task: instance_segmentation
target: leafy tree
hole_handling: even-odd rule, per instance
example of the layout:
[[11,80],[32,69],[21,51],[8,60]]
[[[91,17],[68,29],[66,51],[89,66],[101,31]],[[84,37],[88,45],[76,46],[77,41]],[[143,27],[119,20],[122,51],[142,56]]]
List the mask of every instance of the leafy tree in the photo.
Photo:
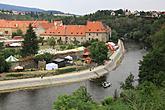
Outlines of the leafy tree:
[[113,42],[117,42],[119,38],[118,33],[117,34],[116,30],[112,30],[112,37],[110,38]]
[[[140,62],[139,72],[139,76],[140,80],[139,78],[140,83],[143,83],[145,81],[150,81],[154,83],[154,84],[161,85],[162,81],[163,82],[165,78],[165,67],[164,69],[165,65],[165,54],[160,53],[158,50],[153,50],[153,51],[149,53],[145,56],[144,55],[143,61]],[[163,80],[160,80],[161,79]]]
[[126,78],[125,83],[122,83],[121,86],[122,89],[133,89],[134,88],[133,84],[134,80],[134,77],[132,73],[130,73],[130,75]]
[[87,92],[86,88],[84,87],[79,87],[81,88],[77,90],[71,95],[66,95],[58,97],[57,101],[54,103],[53,110],[103,110],[102,107],[102,106],[97,105],[91,98],[91,97]]
[[4,57],[1,55],[0,56],[0,73],[3,72],[8,72],[10,68],[10,64],[6,62]]
[[159,89],[153,84],[149,82],[144,82],[143,84],[139,86],[136,90],[131,90],[131,89],[123,91],[121,95],[122,103],[124,103],[130,108],[127,110],[163,110],[164,108],[164,96],[165,94],[163,93],[163,89]]
[[5,49],[2,51],[4,58],[8,58],[11,54],[13,56],[17,54],[18,54],[15,49],[5,48],[7,49]]
[[39,47],[38,46],[38,42],[37,37],[35,33],[31,24],[30,23],[29,28],[26,33],[24,37],[23,46],[21,52],[22,56],[28,56],[35,55],[38,51]]
[[34,59],[36,62],[44,60],[45,61],[48,63],[53,59],[53,55],[52,55],[49,53],[43,53],[45,54],[41,54],[34,57]]
[[4,47],[4,43],[2,42],[0,42],[0,51],[2,51]]
[[56,44],[56,38],[52,37],[48,39],[48,45],[51,47],[53,47],[53,50]]
[[164,46],[165,40],[165,31],[163,27],[160,31],[155,34],[152,38],[153,44],[152,43],[153,47],[153,50],[149,52],[145,57],[144,55],[143,61],[140,62],[140,66],[139,68],[140,72],[139,73],[140,83],[143,83],[145,81],[150,81],[155,84],[159,86],[161,86],[161,85],[165,80],[165,67],[164,69],[165,65],[165,44]]
[[96,41],[94,43],[93,41],[90,47],[89,46],[90,54],[90,55],[94,62],[98,63],[99,64],[103,64],[105,59],[106,61],[108,58],[107,57],[108,53],[108,49],[104,42]]

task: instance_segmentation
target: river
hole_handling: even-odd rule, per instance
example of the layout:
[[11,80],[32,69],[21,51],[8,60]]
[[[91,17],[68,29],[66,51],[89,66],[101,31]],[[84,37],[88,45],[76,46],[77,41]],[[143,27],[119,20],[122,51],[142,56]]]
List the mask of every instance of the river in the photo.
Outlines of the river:
[[138,64],[139,60],[141,60],[143,56],[146,52],[144,50],[140,50],[138,46],[134,44],[127,44],[126,47],[126,53],[122,62],[117,69],[111,72],[105,77],[107,81],[111,82],[113,86],[106,89],[105,89],[98,84],[99,83],[89,81],[85,81],[77,83],[74,83],[66,85],[53,87],[38,89],[34,90],[30,90],[18,91],[10,93],[6,93],[0,94],[0,110],[52,110],[52,106],[54,101],[56,100],[58,96],[66,94],[70,94],[81,86],[85,86],[90,94],[91,94],[92,98],[97,101],[101,101],[102,100],[108,96],[112,96],[114,93],[114,92],[116,88],[119,92],[120,90],[120,82],[123,82],[131,72],[135,77],[136,78],[138,78]]

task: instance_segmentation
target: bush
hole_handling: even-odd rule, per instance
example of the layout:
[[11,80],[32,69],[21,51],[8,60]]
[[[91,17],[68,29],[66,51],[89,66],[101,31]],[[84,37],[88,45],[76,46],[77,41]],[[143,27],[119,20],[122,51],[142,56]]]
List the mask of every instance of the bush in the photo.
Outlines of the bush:
[[11,55],[13,56],[17,54],[16,50],[14,49],[6,48],[8,49],[4,49],[2,52],[4,57],[7,58]]
[[20,77],[24,76],[24,74],[7,74],[6,77]]

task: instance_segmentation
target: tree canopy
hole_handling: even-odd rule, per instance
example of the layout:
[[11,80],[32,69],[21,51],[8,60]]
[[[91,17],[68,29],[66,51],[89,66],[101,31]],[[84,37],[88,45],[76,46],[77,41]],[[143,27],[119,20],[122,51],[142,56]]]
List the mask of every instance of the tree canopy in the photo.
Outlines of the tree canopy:
[[95,42],[92,42],[89,48],[91,57],[93,61],[99,64],[103,64],[105,59],[106,61],[108,58],[108,49],[104,42],[97,41],[93,41]]
[[165,44],[164,46],[165,42],[165,28],[163,28],[159,31],[154,35],[153,34],[152,41],[153,42],[152,45],[153,49],[145,56],[144,55],[143,61],[140,62],[139,73],[140,83],[144,82],[145,81],[150,81],[155,84],[161,86],[161,85],[165,80]]

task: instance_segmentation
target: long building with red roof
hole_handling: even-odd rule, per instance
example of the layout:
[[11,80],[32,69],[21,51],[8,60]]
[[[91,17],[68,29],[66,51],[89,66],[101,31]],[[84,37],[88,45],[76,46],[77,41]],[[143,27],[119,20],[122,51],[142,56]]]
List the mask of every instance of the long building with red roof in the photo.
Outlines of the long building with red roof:
[[0,20],[0,36],[5,37],[11,38],[13,32],[15,32],[19,29],[23,31],[24,35],[25,34],[27,29],[28,29],[29,24],[32,24],[34,30],[39,37],[43,37],[46,40],[52,37],[53,37],[58,41],[60,41],[64,43],[71,43],[76,41],[80,43],[88,41],[93,39],[97,39],[100,41],[104,41],[104,42],[108,41],[111,35],[111,28],[99,21],[88,21],[86,25],[63,25],[62,21],[55,21],[51,23],[50,23],[47,21],[37,21],[39,20],[33,21],[27,21],[9,20]]
[[111,35],[111,28],[99,21],[88,21],[86,25],[63,25],[63,24],[56,26],[52,26],[54,27],[47,29],[44,33],[43,32],[40,36],[44,38],[45,40],[50,38],[53,37],[58,41],[60,40],[65,43],[71,43],[75,41],[77,41],[81,43],[84,42],[94,39],[99,39],[97,40],[105,42],[108,41]]

